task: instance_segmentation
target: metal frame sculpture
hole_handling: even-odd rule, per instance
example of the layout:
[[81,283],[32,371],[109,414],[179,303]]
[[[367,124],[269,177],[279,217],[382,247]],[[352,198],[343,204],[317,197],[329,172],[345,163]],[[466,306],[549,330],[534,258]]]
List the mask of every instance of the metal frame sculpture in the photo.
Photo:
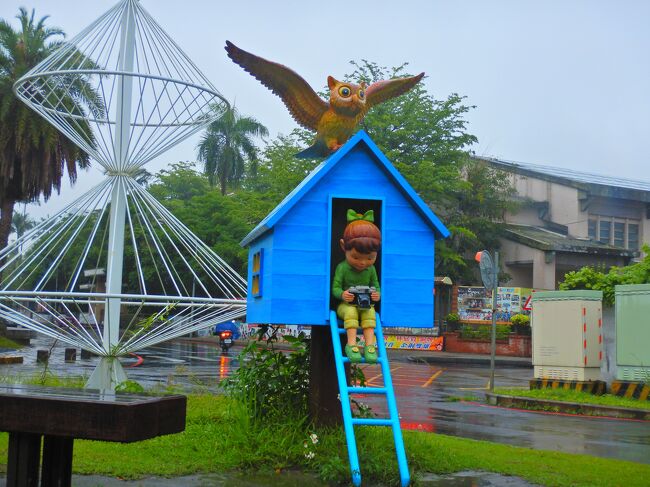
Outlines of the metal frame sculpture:
[[[18,97],[88,153],[105,170],[106,180],[0,252],[0,317],[104,357],[88,382],[88,387],[111,388],[127,378],[115,357],[245,314],[246,282],[135,180],[146,163],[210,123],[229,104],[200,71],[136,0],[123,0],[16,82],[14,89]],[[99,278],[105,268],[105,285]],[[91,282],[83,282],[82,276],[92,277]],[[95,292],[80,292],[84,287]]]

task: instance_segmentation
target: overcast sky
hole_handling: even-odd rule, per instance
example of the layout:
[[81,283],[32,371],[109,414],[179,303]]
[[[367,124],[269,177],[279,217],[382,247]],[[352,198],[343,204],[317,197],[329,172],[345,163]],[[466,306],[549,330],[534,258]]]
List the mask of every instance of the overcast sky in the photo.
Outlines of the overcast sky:
[[[650,1],[613,0],[495,1],[485,0],[370,2],[260,1],[219,2],[212,0],[142,0],[143,5],[229,101],[235,101],[242,114],[254,116],[269,128],[272,137],[296,127],[281,101],[228,58],[223,48],[226,39],[255,54],[291,67],[319,90],[325,85],[327,74],[339,77],[352,70],[347,62],[364,58],[388,67],[408,62],[412,73],[426,71],[425,87],[439,100],[455,92],[467,97],[467,104],[477,106],[468,114],[469,132],[479,137],[474,152],[507,160],[550,165],[601,174],[650,181],[647,141],[650,131]],[[37,16],[50,15],[48,25],[61,27],[71,38],[117,2],[113,0],[1,0],[0,17],[13,21],[19,7],[35,8]],[[66,187],[45,205],[29,211],[36,216],[49,215],[102,179],[99,169],[81,174],[75,188]],[[197,135],[150,163],[147,168],[154,172],[172,162],[196,159]]]

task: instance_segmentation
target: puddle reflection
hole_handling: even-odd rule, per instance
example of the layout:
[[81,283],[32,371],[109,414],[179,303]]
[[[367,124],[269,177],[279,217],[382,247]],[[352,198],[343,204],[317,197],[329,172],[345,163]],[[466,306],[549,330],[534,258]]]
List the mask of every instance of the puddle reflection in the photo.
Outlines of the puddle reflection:
[[230,370],[230,358],[228,357],[224,354],[222,354],[220,358],[219,375],[220,380],[222,380],[229,376],[231,371]]

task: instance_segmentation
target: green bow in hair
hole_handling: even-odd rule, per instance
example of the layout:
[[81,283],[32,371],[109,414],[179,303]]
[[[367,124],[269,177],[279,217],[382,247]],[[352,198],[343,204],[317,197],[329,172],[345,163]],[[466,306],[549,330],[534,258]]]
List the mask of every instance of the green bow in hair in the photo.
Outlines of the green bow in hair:
[[347,209],[347,222],[349,223],[353,221],[360,220],[368,221],[374,223],[374,210],[369,210],[363,214],[358,213],[352,209]]

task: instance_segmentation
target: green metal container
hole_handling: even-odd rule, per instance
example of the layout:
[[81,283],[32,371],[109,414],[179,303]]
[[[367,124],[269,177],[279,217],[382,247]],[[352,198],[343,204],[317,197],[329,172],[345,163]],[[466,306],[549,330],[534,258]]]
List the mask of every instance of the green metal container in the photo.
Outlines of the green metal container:
[[636,285],[620,285],[615,287],[616,339],[617,370],[616,379],[624,381],[635,381],[650,382],[650,284],[640,284]]

